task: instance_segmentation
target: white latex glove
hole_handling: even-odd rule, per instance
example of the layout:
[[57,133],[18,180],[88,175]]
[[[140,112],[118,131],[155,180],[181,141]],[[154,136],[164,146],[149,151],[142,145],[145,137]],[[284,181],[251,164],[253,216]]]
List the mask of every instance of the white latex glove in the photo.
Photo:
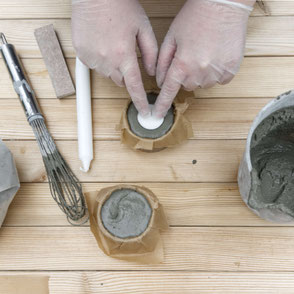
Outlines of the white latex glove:
[[147,97],[144,89],[136,52],[136,40],[141,51],[144,67],[149,75],[155,75],[158,50],[156,39],[148,18],[138,0],[72,0],[72,33],[73,45],[80,60],[90,68],[107,77],[110,77],[117,85],[122,86],[126,85],[128,91],[136,107],[142,116],[146,116],[149,112]]
[[222,0],[188,0],[174,20],[165,38],[160,50],[156,75],[157,83],[161,90],[155,105],[154,114],[159,118],[165,116],[179,90],[182,84],[186,90],[191,91],[198,87],[205,88],[211,87],[217,83],[224,84],[230,82],[239,69],[243,57],[247,27],[248,18],[254,4],[255,0],[238,0],[234,1]]

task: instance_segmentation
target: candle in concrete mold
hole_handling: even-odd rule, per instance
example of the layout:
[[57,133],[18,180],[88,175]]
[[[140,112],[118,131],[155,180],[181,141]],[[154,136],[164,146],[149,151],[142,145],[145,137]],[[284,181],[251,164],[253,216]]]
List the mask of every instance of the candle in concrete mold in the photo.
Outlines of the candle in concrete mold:
[[[130,128],[133,133],[139,137],[144,138],[152,139],[156,139],[162,137],[169,132],[173,125],[175,117],[174,113],[175,111],[173,106],[169,109],[166,115],[163,120],[159,119],[155,119],[152,115],[148,118],[143,118],[138,115],[138,112],[133,103],[131,103],[127,111],[127,117]],[[157,97],[157,93],[148,93],[147,97],[152,109],[152,107],[155,102]]]

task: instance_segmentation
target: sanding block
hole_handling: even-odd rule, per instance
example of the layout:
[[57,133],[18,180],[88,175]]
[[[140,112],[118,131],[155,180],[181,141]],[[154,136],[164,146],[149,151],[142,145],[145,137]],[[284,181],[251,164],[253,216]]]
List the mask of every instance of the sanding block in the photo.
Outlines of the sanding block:
[[35,36],[46,66],[56,94],[57,98],[62,98],[71,95],[75,93],[75,88],[63,55],[60,44],[57,37],[56,33],[52,24],[41,27],[35,30]]

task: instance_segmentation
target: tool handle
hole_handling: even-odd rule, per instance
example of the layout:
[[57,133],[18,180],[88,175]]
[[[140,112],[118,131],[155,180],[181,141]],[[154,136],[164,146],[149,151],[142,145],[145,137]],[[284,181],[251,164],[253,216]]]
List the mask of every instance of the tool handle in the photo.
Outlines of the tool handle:
[[15,92],[17,93],[25,112],[27,118],[29,123],[37,118],[43,117],[33,91],[26,76],[23,66],[20,60],[17,55],[14,47],[12,44],[8,44],[5,37],[3,33],[1,33],[2,46],[0,48],[1,52],[9,73],[12,81]]

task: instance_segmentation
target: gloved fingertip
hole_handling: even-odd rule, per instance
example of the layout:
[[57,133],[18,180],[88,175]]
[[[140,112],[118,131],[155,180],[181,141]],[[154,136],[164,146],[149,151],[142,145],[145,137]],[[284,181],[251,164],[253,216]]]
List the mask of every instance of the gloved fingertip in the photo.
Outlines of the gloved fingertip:
[[149,76],[155,76],[156,74],[156,67],[153,65],[150,64],[145,66],[147,72]]
[[167,112],[159,111],[157,105],[155,105],[154,110],[153,108],[152,114],[155,118],[160,119],[164,118]]
[[151,115],[151,109],[147,99],[147,94],[145,98],[146,99],[139,101],[135,100],[135,102],[133,99],[133,103],[134,103],[136,108],[141,116],[143,117],[147,117]]
[[113,79],[114,82],[117,86],[122,88],[126,86],[125,85],[124,80],[120,80],[119,82],[119,80],[115,80]]
[[147,117],[151,115],[151,112],[149,108],[147,109],[142,109],[138,110],[139,114],[143,117]]
[[166,115],[166,113],[160,113],[154,112],[153,114],[156,119],[161,119],[165,117]]
[[150,117],[151,116],[151,112],[139,112],[140,116],[144,117],[145,118]]
[[125,87],[125,84],[123,83],[119,83],[121,84],[116,83],[117,86],[123,88]]
[[149,75],[151,76],[155,76],[156,74],[156,69],[154,66],[150,71]]
[[156,82],[158,87],[161,88],[163,83],[163,79],[162,75],[161,75],[157,73],[156,78]]

